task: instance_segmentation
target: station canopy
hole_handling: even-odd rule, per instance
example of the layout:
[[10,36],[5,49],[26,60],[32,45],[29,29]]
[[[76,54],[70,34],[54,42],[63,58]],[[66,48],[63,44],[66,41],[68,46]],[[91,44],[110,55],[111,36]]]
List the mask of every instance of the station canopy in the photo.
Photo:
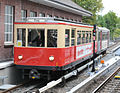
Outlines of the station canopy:
[[69,0],[28,0],[30,1],[41,4],[48,6],[53,7],[57,9],[63,10],[68,12],[68,11],[74,14],[80,15],[83,16],[92,16],[92,13],[86,10],[75,3],[73,1]]

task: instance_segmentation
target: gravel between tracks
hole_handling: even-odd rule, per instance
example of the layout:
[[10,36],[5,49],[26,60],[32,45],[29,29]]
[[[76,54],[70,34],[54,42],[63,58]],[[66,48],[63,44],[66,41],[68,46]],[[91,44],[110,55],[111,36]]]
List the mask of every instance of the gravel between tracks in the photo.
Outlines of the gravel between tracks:
[[[58,85],[44,92],[45,93],[65,93],[69,91],[71,91],[69,90],[83,81],[89,76],[88,71],[88,69],[83,70],[85,71],[80,72],[80,73],[77,79],[74,77],[71,78],[67,80],[66,85],[63,87],[61,87]],[[92,93],[92,92],[96,87],[97,89],[97,86],[101,83],[113,72],[114,72],[114,70],[120,65],[114,65],[108,70],[110,71],[106,71],[97,77],[93,80],[91,81],[76,92],[77,93]],[[115,56],[112,56],[115,54],[107,54],[106,56],[102,58],[102,59],[106,61]],[[110,51],[120,44],[120,43],[117,43],[116,45],[109,48],[108,51]]]

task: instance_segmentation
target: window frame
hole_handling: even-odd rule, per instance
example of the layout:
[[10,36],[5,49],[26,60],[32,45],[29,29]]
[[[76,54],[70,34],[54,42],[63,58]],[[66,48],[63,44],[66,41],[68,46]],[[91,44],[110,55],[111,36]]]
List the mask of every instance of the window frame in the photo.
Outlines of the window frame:
[[[21,12],[21,20],[24,21],[25,21],[25,20],[27,17],[27,10],[22,9]],[[22,15],[22,13],[23,13],[23,14]]]
[[66,36],[65,37],[65,47],[70,47],[70,33],[70,29],[65,29],[65,35],[66,35],[66,31],[68,31],[69,33],[68,37],[69,43],[69,45],[66,46]]
[[[4,15],[5,15],[4,23],[5,27],[4,32],[4,45],[13,45],[13,31],[14,23],[13,25],[14,19],[14,6],[6,5],[5,6],[5,11],[4,9],[5,13]],[[10,9],[11,7],[11,11]],[[6,11],[6,9],[7,9],[7,10]],[[8,10],[9,10],[9,11],[8,12]],[[10,23],[10,21],[11,21],[11,22]],[[9,29],[9,30],[8,31],[8,29]]]
[[[76,43],[75,39],[76,37],[75,32],[76,34],[76,29],[74,28],[72,28],[71,31],[71,46],[73,46],[77,45],[75,43]],[[74,40],[74,44],[75,45],[72,45],[72,40]],[[72,32],[74,31],[74,35],[72,35],[73,33]]]
[[[77,30],[77,45],[81,45],[82,43],[82,31],[81,30]],[[80,35],[80,39],[79,37],[80,41],[80,44],[78,44],[78,35]]]
[[45,13],[40,12],[39,15],[39,17],[45,17]]
[[[37,17],[37,12],[34,12],[34,11],[30,11],[30,17]],[[33,13],[31,14],[31,13]],[[31,16],[32,15],[32,16]]]
[[[58,48],[58,29],[54,29],[53,27],[52,29],[50,28],[45,29],[47,30],[47,42],[46,42],[47,44],[47,48]],[[49,41],[48,36],[48,31],[51,30],[56,31],[57,37],[56,41],[56,45],[57,46],[53,47],[48,46],[48,39]]]
[[[17,35],[16,36],[17,40],[16,41],[16,46],[19,47],[27,47],[27,43],[26,38],[27,40],[27,34],[26,36],[27,33],[26,28],[17,28],[16,31]],[[18,40],[18,29],[22,29],[22,34],[24,29],[25,31],[25,46],[21,45],[23,46],[18,46],[17,42]],[[21,36],[22,36],[22,35],[21,34]],[[23,38],[22,37],[22,39],[23,39]]]

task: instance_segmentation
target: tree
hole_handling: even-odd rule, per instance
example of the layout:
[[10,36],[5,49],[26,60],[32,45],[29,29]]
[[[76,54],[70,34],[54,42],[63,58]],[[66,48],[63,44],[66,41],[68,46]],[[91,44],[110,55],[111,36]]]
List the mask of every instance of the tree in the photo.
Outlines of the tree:
[[[119,18],[116,16],[116,13],[113,12],[112,11],[109,11],[106,15],[103,16],[99,15],[97,16],[97,24],[99,26],[105,27],[109,29],[111,34],[111,38],[113,39],[113,36],[119,36],[117,35],[118,33],[117,34],[115,30],[119,27],[120,27],[120,22],[119,22],[120,21],[120,18]],[[114,34],[116,33],[116,35],[113,35],[113,32]],[[117,30],[118,31],[118,30]],[[114,32],[115,32],[115,33]]]
[[97,26],[104,27],[106,27],[106,24],[103,16],[99,15],[97,15]]
[[117,14],[111,11],[109,11],[105,16],[104,14],[105,25],[106,23],[105,27],[109,29],[110,29],[112,40],[113,38],[113,34],[117,26],[118,21],[118,17],[115,15]]
[[116,29],[114,32],[114,38],[120,37],[120,29]]
[[85,9],[93,13],[93,16],[91,17],[83,17],[83,22],[91,24],[96,24],[96,16],[99,11],[103,9],[103,7],[102,0],[73,0],[73,1]]

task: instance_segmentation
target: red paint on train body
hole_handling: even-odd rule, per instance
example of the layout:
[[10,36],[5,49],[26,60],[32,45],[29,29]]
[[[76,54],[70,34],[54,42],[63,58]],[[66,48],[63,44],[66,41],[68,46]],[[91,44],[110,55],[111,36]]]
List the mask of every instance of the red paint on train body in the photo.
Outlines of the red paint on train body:
[[[65,48],[40,48],[24,47],[14,47],[14,62],[16,65],[31,66],[57,66],[61,67],[69,64],[76,61],[88,56],[92,54],[93,52],[93,43],[86,43],[88,44],[83,44],[78,46],[74,46]],[[52,56],[54,57],[54,60],[52,61],[49,60],[49,57]],[[18,59],[18,55],[19,57],[20,55],[24,57],[22,59]],[[95,51],[97,52],[97,41],[96,43],[96,47]]]

